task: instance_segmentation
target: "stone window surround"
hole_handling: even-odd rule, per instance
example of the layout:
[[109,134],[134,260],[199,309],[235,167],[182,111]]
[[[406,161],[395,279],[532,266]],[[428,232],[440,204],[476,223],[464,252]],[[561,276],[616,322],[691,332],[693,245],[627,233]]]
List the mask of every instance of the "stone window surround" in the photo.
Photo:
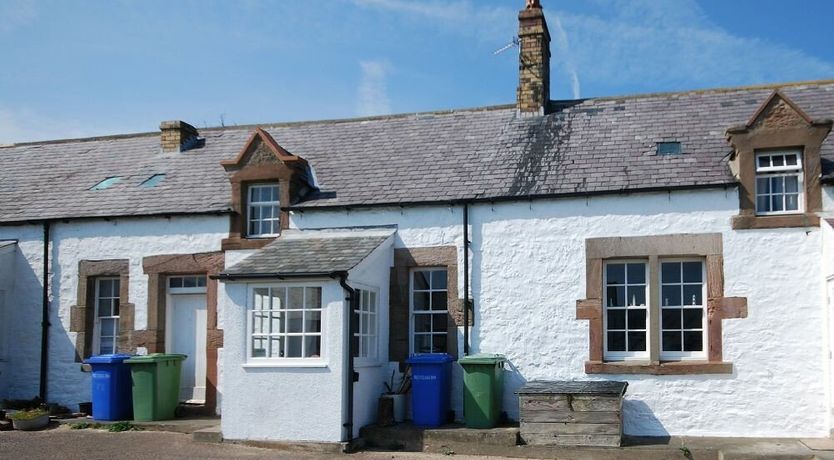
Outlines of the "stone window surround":
[[134,325],[134,305],[129,302],[129,259],[109,259],[107,260],[81,260],[78,264],[78,277],[76,305],[70,306],[70,332],[76,332],[75,353],[75,361],[80,362],[92,355],[95,318],[95,282],[97,278],[110,277],[119,277],[120,281],[119,302],[119,334],[117,342],[117,351],[121,353],[135,353],[131,338]]
[[[816,213],[822,210],[821,171],[820,149],[832,126],[832,120],[813,120],[781,92],[775,91],[761,106],[746,125],[727,129],[727,138],[736,150],[731,159],[731,166],[739,180],[739,215],[732,217],[732,229],[752,229],[819,226],[819,217]],[[755,156],[760,150],[799,149],[802,153],[802,166],[804,190],[804,212],[793,214],[760,216],[756,214],[756,171]],[[768,107],[779,99],[783,101],[804,120],[805,125],[793,126],[766,126],[756,127],[756,122],[765,115]]]
[[[722,319],[745,318],[747,314],[747,300],[743,297],[724,297],[724,291],[722,234],[718,233],[703,234],[681,234],[650,236],[586,238],[586,298],[577,301],[576,311],[577,319],[589,321],[589,359],[585,364],[585,373],[590,374],[650,374],[661,375],[684,374],[731,374],[733,370],[732,363],[723,361],[722,336]],[[649,259],[649,286],[659,286],[659,259],[668,257],[700,257],[705,259],[707,278],[707,361],[660,361],[659,336],[659,293],[657,287],[649,290],[650,357],[648,361],[605,361],[603,343],[604,328],[602,299],[603,295],[603,268],[605,259]]]
[[457,357],[457,326],[463,325],[463,300],[458,297],[458,251],[456,246],[439,246],[437,247],[403,248],[394,249],[394,265],[391,269],[390,283],[389,316],[389,360],[400,362],[401,367],[408,356],[410,347],[410,277],[413,268],[443,267],[447,268],[447,295],[449,316],[448,320],[447,353]]
[[165,351],[165,322],[167,311],[167,277],[173,275],[206,275],[207,342],[206,347],[206,400],[204,409],[207,414],[214,414],[217,403],[218,370],[217,365],[218,349],[223,347],[223,331],[218,328],[217,300],[218,296],[218,281],[211,276],[218,274],[225,266],[225,252],[210,252],[208,253],[156,255],[143,258],[143,270],[148,276],[148,323],[147,330],[134,332],[134,346],[143,346],[151,353]]

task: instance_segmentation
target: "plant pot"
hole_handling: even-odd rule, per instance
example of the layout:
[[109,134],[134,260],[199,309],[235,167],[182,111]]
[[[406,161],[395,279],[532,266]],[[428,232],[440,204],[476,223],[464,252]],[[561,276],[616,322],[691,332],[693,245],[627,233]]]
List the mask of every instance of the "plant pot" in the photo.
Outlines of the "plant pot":
[[32,419],[24,420],[12,420],[13,426],[15,430],[28,431],[38,430],[45,427],[49,424],[50,419],[48,414],[45,414],[38,417]]
[[395,423],[401,423],[405,420],[406,404],[406,394],[386,394],[382,396],[385,398],[389,398],[393,400],[393,415]]

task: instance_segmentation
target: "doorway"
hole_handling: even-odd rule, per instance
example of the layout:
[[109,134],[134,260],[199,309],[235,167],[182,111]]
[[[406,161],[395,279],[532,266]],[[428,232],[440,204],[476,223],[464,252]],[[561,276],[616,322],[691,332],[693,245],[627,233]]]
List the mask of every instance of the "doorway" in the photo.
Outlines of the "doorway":
[[187,357],[182,363],[180,386],[180,400],[192,404],[204,404],[206,400],[206,365],[207,319],[206,276],[171,276],[168,280],[166,327],[166,352],[186,355]]

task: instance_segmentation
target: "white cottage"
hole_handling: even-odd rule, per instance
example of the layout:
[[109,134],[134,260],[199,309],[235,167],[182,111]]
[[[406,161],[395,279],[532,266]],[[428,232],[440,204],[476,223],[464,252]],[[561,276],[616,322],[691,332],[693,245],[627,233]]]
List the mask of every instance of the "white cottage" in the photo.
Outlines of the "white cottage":
[[[832,428],[832,316],[834,233],[826,219],[834,209],[834,141],[829,137],[834,115],[834,81],[562,101],[549,100],[549,35],[542,9],[534,1],[520,13],[520,71],[516,105],[345,120],[201,129],[179,121],[162,123],[160,132],[0,146],[0,397],[42,398],[70,406],[89,399],[89,378],[77,364],[90,355],[112,352],[186,352],[181,399],[222,417],[223,436],[228,439],[337,442],[349,440],[373,419],[384,381],[412,352],[503,353],[509,358],[503,406],[512,420],[519,417],[515,390],[531,379],[629,381],[624,408],[624,432],[634,435],[827,436]],[[461,417],[461,375],[456,367],[451,400]]]

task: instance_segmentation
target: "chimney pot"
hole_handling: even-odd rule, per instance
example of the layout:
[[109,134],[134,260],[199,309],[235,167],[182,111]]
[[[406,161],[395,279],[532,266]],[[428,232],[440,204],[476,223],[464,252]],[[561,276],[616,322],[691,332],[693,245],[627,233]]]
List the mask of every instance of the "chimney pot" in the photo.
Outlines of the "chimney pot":
[[196,128],[186,122],[178,120],[173,120],[169,121],[163,121],[160,123],[161,141],[161,147],[163,152],[179,152],[183,150],[183,145],[197,138],[199,134]]

